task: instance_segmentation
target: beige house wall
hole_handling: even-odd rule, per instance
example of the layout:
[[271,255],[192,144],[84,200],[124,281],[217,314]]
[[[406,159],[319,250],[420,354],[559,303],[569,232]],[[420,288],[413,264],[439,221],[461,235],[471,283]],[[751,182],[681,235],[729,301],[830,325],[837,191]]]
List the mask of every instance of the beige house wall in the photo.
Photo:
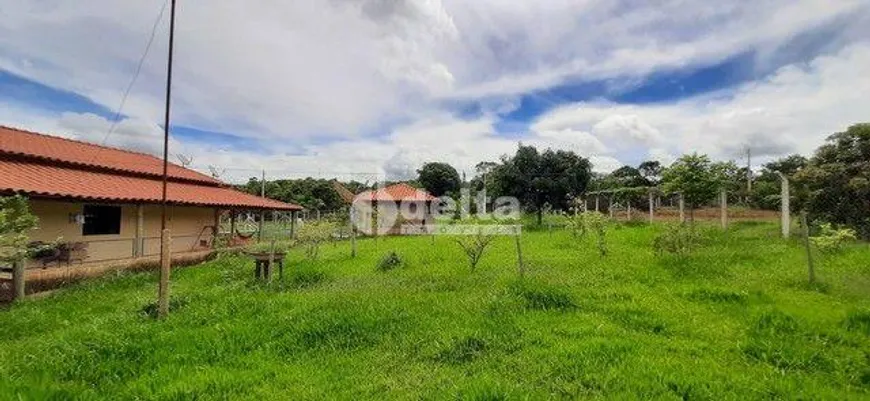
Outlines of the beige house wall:
[[[30,233],[31,240],[38,241],[88,242],[88,261],[95,261],[130,258],[134,256],[137,228],[139,206],[134,204],[115,204],[121,207],[120,235],[82,235],[82,225],[75,221],[75,215],[82,213],[85,202],[69,202],[46,200],[31,200],[31,210],[39,219],[39,227]],[[207,207],[179,206],[168,206],[167,224],[172,236],[172,252],[184,252],[200,249],[211,242],[212,232],[210,228],[214,223],[216,209]],[[143,227],[142,234],[143,252],[141,256],[155,255],[159,253],[161,210],[160,205],[143,205]]]

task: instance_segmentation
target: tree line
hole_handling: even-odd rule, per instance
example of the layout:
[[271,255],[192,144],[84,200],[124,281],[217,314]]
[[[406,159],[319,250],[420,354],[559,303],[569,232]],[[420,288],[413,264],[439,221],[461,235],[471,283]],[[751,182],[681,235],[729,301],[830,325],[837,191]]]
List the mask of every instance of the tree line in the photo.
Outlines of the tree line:
[[[711,204],[722,188],[727,191],[730,202],[756,208],[775,210],[780,206],[780,172],[792,181],[792,204],[799,210],[807,211],[811,219],[852,227],[864,238],[870,238],[870,123],[852,125],[845,131],[833,134],[809,158],[799,155],[790,155],[764,164],[757,174],[731,161],[713,161],[706,155],[696,153],[683,155],[670,165],[666,166],[657,161],[645,161],[636,166],[623,166],[607,174],[593,173],[591,160],[572,151],[547,149],[542,150],[520,143],[514,155],[504,155],[497,161],[485,161],[477,164],[473,176],[468,180],[446,162],[428,162],[419,168],[417,178],[407,183],[425,189],[433,195],[457,197],[464,186],[474,193],[486,189],[487,197],[512,196],[520,200],[526,212],[537,214],[539,223],[545,210],[569,211],[574,199],[593,191],[612,191],[620,202],[643,208],[647,189],[653,187],[665,193],[681,192],[689,210]],[[266,193],[268,197],[299,204],[310,209],[338,211],[344,204],[333,187],[332,180],[307,178],[296,180],[275,180],[266,182]],[[240,188],[252,194],[260,194],[260,180],[252,178]],[[369,184],[352,181],[343,183],[353,194],[371,188]],[[747,180],[753,181],[751,191]]]

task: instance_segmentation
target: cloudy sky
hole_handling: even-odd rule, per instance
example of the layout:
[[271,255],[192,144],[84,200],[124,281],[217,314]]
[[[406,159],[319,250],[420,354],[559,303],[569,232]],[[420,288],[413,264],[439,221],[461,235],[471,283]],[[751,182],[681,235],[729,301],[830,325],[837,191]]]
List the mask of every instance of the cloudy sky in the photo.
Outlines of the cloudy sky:
[[[672,1],[602,0],[324,0],[302,1],[234,0],[178,0],[173,92],[171,152],[192,156],[194,168],[220,167],[228,181],[244,180],[265,168],[270,177],[312,176],[365,180],[406,178],[425,161],[446,161],[472,175],[474,164],[513,152],[518,143],[572,150],[590,158],[599,172],[653,158],[666,162],[685,152],[705,152],[718,159],[740,159],[748,146],[758,161],[795,152],[809,155],[828,135],[856,122],[870,121],[870,2],[837,0]],[[154,153],[160,150],[169,11],[165,0],[33,0],[0,0],[0,124]],[[112,124],[156,24],[155,37],[116,123]]]

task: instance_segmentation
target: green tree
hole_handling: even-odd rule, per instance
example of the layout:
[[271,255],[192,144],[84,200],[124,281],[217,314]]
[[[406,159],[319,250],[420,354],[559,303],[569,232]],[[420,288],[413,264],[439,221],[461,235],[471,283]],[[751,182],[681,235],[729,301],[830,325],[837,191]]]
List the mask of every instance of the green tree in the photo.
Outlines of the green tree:
[[639,165],[637,169],[643,178],[644,177],[649,183],[649,185],[654,186],[658,185],[661,178],[662,173],[664,169],[659,161],[644,161]]
[[684,155],[668,168],[663,171],[662,178],[663,187],[666,192],[680,192],[688,206],[690,218],[693,222],[693,212],[696,207],[707,203],[715,198],[721,183],[721,176],[716,173],[708,156],[694,153],[690,155]]
[[495,196],[512,196],[517,198],[527,211],[534,211],[537,215],[538,224],[542,223],[543,210],[548,206],[558,210],[568,210],[571,199],[585,192],[591,176],[591,164],[588,159],[582,157],[573,152],[561,150],[555,151],[549,149],[540,154],[535,147],[520,145],[513,157],[503,156],[500,164],[493,168],[488,190]]
[[850,126],[846,131],[833,134],[827,138],[826,143],[817,149],[809,164],[795,175],[796,184],[807,189],[806,207],[811,218],[848,226],[856,230],[861,238],[870,239],[870,122]]
[[[795,154],[769,162],[764,164],[760,172],[753,183],[753,190],[750,196],[750,201],[753,206],[758,208],[770,210],[775,210],[780,207],[781,197],[781,181],[777,172],[780,172],[789,177],[793,177],[797,172],[806,167],[809,161],[806,157]],[[792,188],[792,192],[796,194],[801,188]]]
[[29,231],[37,227],[38,219],[31,214],[27,199],[19,195],[14,196],[0,197],[0,264],[8,264],[21,259],[26,255],[29,239],[28,235]]
[[458,192],[461,186],[460,176],[455,168],[448,164],[443,162],[430,162],[425,164],[417,170],[418,176],[417,181],[431,194],[435,196],[441,196]]

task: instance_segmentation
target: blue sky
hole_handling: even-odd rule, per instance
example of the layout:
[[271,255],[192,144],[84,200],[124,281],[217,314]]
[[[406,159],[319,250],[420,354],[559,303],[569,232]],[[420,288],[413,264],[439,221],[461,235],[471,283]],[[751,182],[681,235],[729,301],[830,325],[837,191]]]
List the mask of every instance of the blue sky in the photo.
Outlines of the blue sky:
[[[374,1],[280,6],[229,1],[212,9],[194,5],[179,9],[179,37],[173,102],[172,151],[193,157],[193,168],[220,167],[231,181],[242,180],[262,168],[277,176],[333,176],[368,180],[407,177],[424,161],[445,160],[470,173],[474,163],[511,152],[519,140],[542,147],[566,148],[591,158],[599,172],[653,158],[667,163],[681,153],[699,151],[721,159],[738,158],[743,148],[752,146],[760,161],[793,152],[808,153],[827,135],[867,117],[867,106],[847,102],[867,81],[861,72],[870,69],[868,7],[860,2],[771,2],[745,9],[739,2],[712,11],[705,2],[661,5],[561,2],[557,4],[439,1],[426,3]],[[0,21],[0,123],[148,152],[159,151],[166,27],[165,16],[156,21],[163,0],[136,0],[123,5],[109,3],[82,8],[69,1],[49,1],[39,6],[1,0],[17,22]],[[112,134],[106,136],[155,20],[156,38]],[[242,9],[251,19],[230,29],[218,28]]]

